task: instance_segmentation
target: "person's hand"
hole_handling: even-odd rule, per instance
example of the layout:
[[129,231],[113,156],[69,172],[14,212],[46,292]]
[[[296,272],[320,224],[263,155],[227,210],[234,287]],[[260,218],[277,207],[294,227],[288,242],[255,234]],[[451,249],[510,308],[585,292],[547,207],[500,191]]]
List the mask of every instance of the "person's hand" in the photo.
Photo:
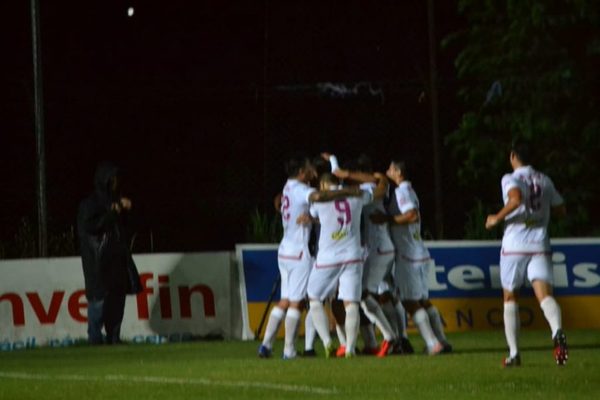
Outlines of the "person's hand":
[[302,214],[296,219],[297,224],[302,225],[307,225],[311,223],[312,223],[312,219],[310,215],[308,214]]
[[119,203],[115,202],[111,204],[111,210],[117,212],[115,213],[120,213],[121,211],[121,205]]
[[387,180],[387,176],[386,175],[379,172],[374,172],[373,175],[378,181],[385,180]]
[[377,210],[369,216],[370,220],[375,224],[383,224],[389,222],[390,219],[388,215],[384,213],[379,210]]
[[321,156],[324,160],[329,162],[330,161],[331,153],[323,152],[322,151]]
[[486,220],[485,227],[486,229],[490,230],[496,226],[500,222],[496,215],[488,215]]
[[122,197],[120,200],[120,204],[122,208],[126,210],[130,210],[132,206],[132,203],[130,199],[125,197]]

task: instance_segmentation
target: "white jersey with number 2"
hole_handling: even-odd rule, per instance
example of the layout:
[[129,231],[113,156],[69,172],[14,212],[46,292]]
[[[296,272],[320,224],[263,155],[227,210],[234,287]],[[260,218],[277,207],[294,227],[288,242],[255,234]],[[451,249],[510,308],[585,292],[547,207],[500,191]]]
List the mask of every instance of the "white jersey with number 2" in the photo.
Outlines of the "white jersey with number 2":
[[505,205],[508,201],[508,192],[515,187],[521,191],[521,204],[505,218],[505,227],[502,244],[502,250],[504,254],[545,252],[550,250],[548,230],[548,225],[550,218],[551,208],[563,204],[563,198],[556,189],[551,179],[542,173],[529,166],[518,167],[512,174],[506,174],[502,179],[502,194]]
[[302,182],[295,179],[289,179],[286,183],[282,193],[281,208],[283,231],[283,237],[279,247],[278,254],[279,258],[300,258],[302,252],[307,251],[311,225],[299,224],[296,222],[298,217],[309,212],[309,195],[316,190]]

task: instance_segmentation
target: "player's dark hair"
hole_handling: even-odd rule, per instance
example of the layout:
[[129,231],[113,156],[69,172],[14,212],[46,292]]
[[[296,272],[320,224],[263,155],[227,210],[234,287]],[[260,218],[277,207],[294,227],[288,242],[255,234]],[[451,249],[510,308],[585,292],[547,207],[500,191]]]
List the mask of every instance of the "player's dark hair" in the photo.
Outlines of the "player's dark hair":
[[532,154],[530,145],[526,142],[521,140],[514,140],[511,146],[511,150],[513,153],[519,160],[523,164],[528,166],[531,162]]
[[288,177],[291,178],[295,177],[299,174],[301,169],[305,168],[310,165],[310,161],[308,157],[300,155],[296,155],[291,157],[285,164],[285,171]]
[[406,162],[402,160],[392,160],[392,164],[398,169],[401,171],[403,177],[408,178],[408,173],[406,165]]
[[320,180],[323,184],[324,183],[332,185],[338,185],[339,183],[339,179],[334,175],[330,173],[326,172],[321,175]]
[[320,156],[314,158],[311,162],[314,167],[318,177],[319,177],[323,174],[330,171],[330,163],[326,161]]
[[371,158],[367,155],[363,153],[363,154],[359,155],[356,161],[358,171],[366,173],[371,173],[373,172],[373,168]]

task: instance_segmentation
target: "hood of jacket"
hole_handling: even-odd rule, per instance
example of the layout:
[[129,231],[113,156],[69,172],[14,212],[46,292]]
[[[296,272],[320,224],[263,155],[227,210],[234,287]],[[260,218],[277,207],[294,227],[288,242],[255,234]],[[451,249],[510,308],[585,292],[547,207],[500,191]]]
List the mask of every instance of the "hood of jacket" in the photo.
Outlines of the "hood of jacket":
[[116,197],[116,193],[113,192],[112,187],[112,178],[117,177],[119,173],[118,167],[114,164],[108,161],[104,161],[98,165],[95,173],[94,182],[95,193],[101,198],[105,201],[113,201]]

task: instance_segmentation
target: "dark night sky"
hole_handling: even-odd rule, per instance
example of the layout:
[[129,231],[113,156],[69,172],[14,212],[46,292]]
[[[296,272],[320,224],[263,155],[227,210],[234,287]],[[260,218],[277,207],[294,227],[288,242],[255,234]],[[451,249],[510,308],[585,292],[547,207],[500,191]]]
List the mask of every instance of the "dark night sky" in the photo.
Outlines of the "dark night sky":
[[[74,222],[78,202],[89,193],[96,162],[108,158],[123,167],[127,191],[133,199],[141,235],[153,230],[157,251],[232,249],[235,243],[244,241],[248,214],[256,207],[265,210],[285,179],[281,163],[288,152],[303,150],[315,155],[325,149],[352,158],[366,149],[383,169],[391,156],[404,152],[417,168],[414,178],[426,210],[433,212],[431,159],[422,155],[431,153],[429,104],[417,102],[427,80],[428,57],[426,1],[328,2],[249,1],[239,2],[203,1],[104,0],[72,1],[41,1],[48,205],[51,231],[67,230]],[[29,1],[9,0],[0,5],[10,39],[3,49],[3,90],[0,125],[0,162],[4,173],[0,190],[0,241],[11,241],[21,218],[35,219],[35,147],[32,106],[33,92]],[[385,106],[377,98],[327,99],[308,91],[283,89],[312,87],[319,82],[363,82],[375,82],[385,90]],[[438,52],[441,103],[452,105],[441,110],[442,134],[453,130],[461,109],[456,103],[451,51]],[[436,3],[436,33],[438,40],[461,27],[454,0]],[[450,203],[456,195],[451,189],[444,201]],[[127,7],[135,6],[135,16],[128,18]],[[444,159],[445,170],[451,170],[451,160]],[[451,187],[453,179],[449,173],[444,183]]]

